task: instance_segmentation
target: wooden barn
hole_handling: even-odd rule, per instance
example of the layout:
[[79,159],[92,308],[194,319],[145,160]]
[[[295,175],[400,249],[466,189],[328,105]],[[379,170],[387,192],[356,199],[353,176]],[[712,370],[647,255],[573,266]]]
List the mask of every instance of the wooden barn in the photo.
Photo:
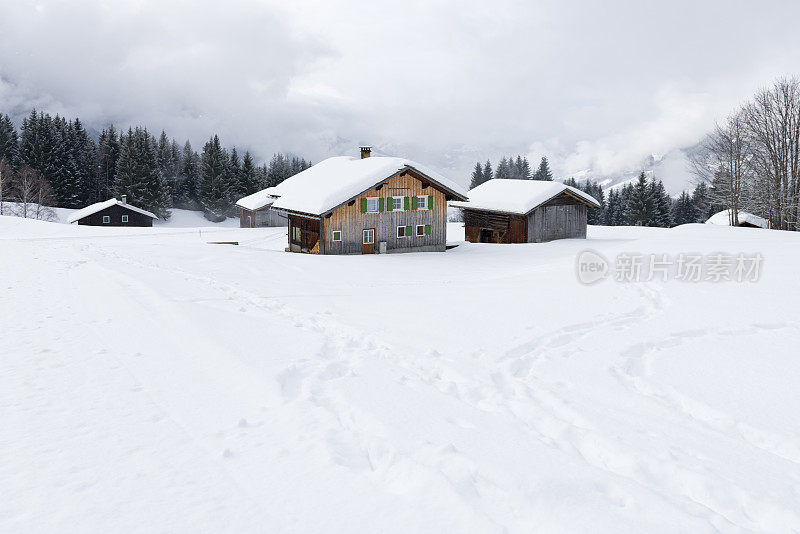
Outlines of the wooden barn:
[[280,185],[280,196],[273,204],[273,208],[287,213],[289,234],[287,251],[323,254],[363,254],[432,251],[446,250],[447,200],[467,200],[466,192],[461,187],[430,169],[406,159],[391,157],[370,157],[370,147],[361,147],[361,158],[347,157],[335,157],[327,159],[288,179]]
[[159,219],[152,213],[127,203],[126,195],[122,195],[121,200],[113,198],[106,201],[93,204],[77,211],[68,217],[67,222],[93,226],[112,226],[151,227],[154,220]]
[[601,207],[600,203],[591,196],[577,189],[558,182],[530,180],[492,179],[469,191],[469,202],[455,202],[451,205],[463,209],[466,241],[478,243],[534,243],[566,238],[585,238],[587,227],[587,210]]
[[240,228],[269,227],[279,227],[286,226],[287,222],[287,218],[285,214],[273,209],[272,205],[279,195],[277,187],[270,187],[237,200],[236,205],[239,210],[240,224]]

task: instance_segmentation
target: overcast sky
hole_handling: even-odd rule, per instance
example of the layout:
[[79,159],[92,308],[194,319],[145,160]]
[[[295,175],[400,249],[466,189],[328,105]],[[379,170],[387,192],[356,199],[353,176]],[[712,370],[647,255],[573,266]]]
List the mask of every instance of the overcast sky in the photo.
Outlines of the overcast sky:
[[263,158],[277,151],[289,151],[314,159],[354,152],[358,143],[372,144],[385,153],[406,156],[431,165],[463,183],[474,160],[521,152],[536,160],[547,154],[559,177],[586,169],[602,174],[634,169],[645,156],[692,144],[719,119],[777,76],[800,74],[800,2],[666,1],[629,0],[448,2],[431,0],[322,2],[280,1],[50,1],[0,0],[0,111],[22,116],[32,107],[80,118],[98,130],[111,121],[122,126],[141,124],[193,142],[197,150],[211,133],[219,133],[224,145],[248,148]]

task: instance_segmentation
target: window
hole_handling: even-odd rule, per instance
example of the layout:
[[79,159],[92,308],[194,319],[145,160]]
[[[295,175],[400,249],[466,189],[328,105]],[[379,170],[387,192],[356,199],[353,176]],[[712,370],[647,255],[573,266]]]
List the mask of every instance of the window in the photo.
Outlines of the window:
[[292,239],[295,241],[300,241],[301,239],[301,232],[300,227],[294,226],[292,228]]
[[103,216],[103,223],[105,224],[109,224],[110,222],[110,216]]
[[332,241],[335,242],[341,242],[341,231],[339,230],[334,230],[332,233]]
[[412,235],[413,227],[411,226],[398,226],[397,229],[397,238],[411,237]]
[[365,200],[367,200],[367,204],[366,211],[369,212],[378,212],[378,198],[376,197],[369,197]]
[[121,217],[121,221],[122,223],[126,223],[129,222],[129,216],[127,215],[122,215]]
[[392,211],[403,211],[404,209],[404,197],[402,196],[396,196],[391,198],[392,204]]
[[416,236],[424,236],[425,234],[425,226],[423,225],[416,225]]
[[420,210],[427,210],[428,208],[428,196],[417,196],[416,199],[417,209]]
[[363,244],[373,244],[374,242],[374,234],[375,230],[373,229],[364,229],[363,232]]

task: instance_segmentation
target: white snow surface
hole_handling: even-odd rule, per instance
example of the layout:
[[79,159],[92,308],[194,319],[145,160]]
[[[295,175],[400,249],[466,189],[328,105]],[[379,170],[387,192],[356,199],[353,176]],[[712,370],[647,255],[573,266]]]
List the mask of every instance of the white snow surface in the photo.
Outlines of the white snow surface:
[[[463,243],[447,252],[366,256],[318,256],[285,253],[285,228],[97,228],[0,217],[0,414],[3,428],[0,437],[0,532],[444,532],[784,533],[800,531],[800,310],[797,306],[800,235],[793,232],[749,232],[713,225],[687,225],[676,228],[589,227],[589,239],[513,245]],[[763,275],[757,283],[604,282],[584,287],[574,278],[576,254],[588,248],[613,259],[618,253],[762,253]],[[449,225],[451,242],[464,238],[460,224]],[[240,246],[214,245],[208,241],[239,241]]]
[[[738,219],[740,224],[746,222],[765,229],[769,229],[769,221],[762,217],[740,210],[738,213]],[[719,212],[711,216],[706,222],[706,224],[720,225],[723,226],[730,226],[730,210],[726,209]]]
[[157,216],[150,212],[127,203],[124,203],[116,198],[112,198],[106,201],[95,203],[84,208],[78,210],[71,214],[67,219],[67,223],[73,223],[83,218],[108,208],[115,205],[122,206],[131,210],[150,217],[154,219],[158,219]]
[[294,211],[317,215],[323,214],[405,168],[410,167],[425,175],[460,196],[466,198],[467,194],[462,187],[429,168],[425,166],[404,158],[376,156],[365,158],[340,156],[329,158],[287,179],[278,186],[280,190],[280,198],[273,203],[274,208]]
[[584,192],[560,182],[550,181],[503,179],[491,179],[470,190],[468,202],[455,201],[450,203],[451,207],[468,208],[511,213],[526,214],[540,205],[565,191],[569,192],[585,200],[596,207],[600,206],[597,200]]
[[239,199],[236,203],[237,206],[253,211],[272,205],[276,198],[280,195],[278,187],[270,187]]

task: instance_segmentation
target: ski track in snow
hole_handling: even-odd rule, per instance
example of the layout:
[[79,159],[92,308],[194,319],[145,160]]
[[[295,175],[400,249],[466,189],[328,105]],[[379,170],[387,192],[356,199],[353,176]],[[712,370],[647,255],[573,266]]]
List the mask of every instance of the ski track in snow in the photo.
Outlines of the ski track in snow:
[[[68,292],[74,304],[86,298],[84,281],[92,279],[105,291],[86,300],[96,301],[109,295],[131,304],[131,316],[143,331],[168,325],[181,335],[161,354],[99,352],[106,364],[123,370],[154,416],[169,423],[209,464],[247,503],[247,513],[225,513],[226,527],[250,528],[274,521],[275,506],[265,506],[264,480],[248,473],[236,464],[299,454],[290,447],[304,448],[311,457],[323,451],[332,465],[349,473],[343,480],[366,480],[369,487],[414,503],[431,497],[446,514],[479,531],[573,530],[558,522],[564,515],[547,516],[549,499],[540,500],[549,482],[535,483],[491,457],[512,452],[501,443],[470,444],[470,436],[488,437],[493,429],[505,429],[511,444],[519,440],[542,456],[541,475],[554,478],[560,471],[547,463],[562,462],[565,473],[585,473],[590,494],[615,510],[605,524],[632,531],[639,527],[717,531],[792,531],[800,529],[800,516],[785,492],[800,494],[800,443],[797,437],[766,431],[653,379],[650,361],[666,350],[688,349],[699,340],[784,334],[797,337],[797,322],[755,322],[749,328],[701,327],[636,338],[636,330],[663,321],[677,311],[663,284],[617,285],[617,290],[634,308],[608,308],[604,314],[542,331],[492,353],[480,346],[469,354],[455,354],[446,341],[417,351],[349,324],[324,311],[311,311],[284,297],[260,295],[245,279],[234,284],[203,272],[202,266],[178,266],[174,257],[159,259],[158,248],[143,256],[141,247],[128,249],[93,239],[51,245],[64,252],[59,274],[78,281]],[[188,305],[258,318],[301,341],[297,356],[289,346],[272,357],[274,384],[265,384],[248,360],[227,360],[233,366],[218,377],[220,389],[241,387],[240,397],[217,391],[211,398],[220,407],[211,414],[196,413],[188,393],[170,389],[169,370],[179,371],[182,361],[190,362],[199,379],[214,375],[217,355],[226,352],[225,339],[183,315]],[[365,402],[375,385],[421,394],[421,407],[435,398],[443,404],[442,415],[418,413],[426,425],[436,421],[449,427],[424,440],[397,440],[397,430],[382,416],[385,408]],[[770,490],[752,489],[720,462],[704,460],[728,446],[740,454],[767,454],[794,465],[783,482]],[[277,443],[266,421],[286,417],[288,412],[300,414],[293,436],[281,448],[258,452]],[[86,306],[68,306],[59,321],[85,316],[89,327],[108,328],[99,317],[92,317]],[[569,379],[571,370],[582,367],[593,388],[607,388],[608,398],[581,392],[582,383]],[[614,523],[627,511],[636,514],[655,509],[656,518]],[[283,234],[241,242],[260,246],[285,239]],[[612,358],[594,358],[593,347],[611,347]],[[525,277],[530,268],[511,269],[509,278]],[[318,524],[298,516],[293,526]],[[176,357],[177,363],[162,359],[184,352],[193,357]],[[384,527],[406,530],[402,522]],[[152,371],[167,371],[154,381]],[[261,395],[273,387],[275,397]],[[611,247],[630,247],[623,240]],[[157,237],[180,238],[178,233]],[[547,264],[534,269],[547,272]]]

